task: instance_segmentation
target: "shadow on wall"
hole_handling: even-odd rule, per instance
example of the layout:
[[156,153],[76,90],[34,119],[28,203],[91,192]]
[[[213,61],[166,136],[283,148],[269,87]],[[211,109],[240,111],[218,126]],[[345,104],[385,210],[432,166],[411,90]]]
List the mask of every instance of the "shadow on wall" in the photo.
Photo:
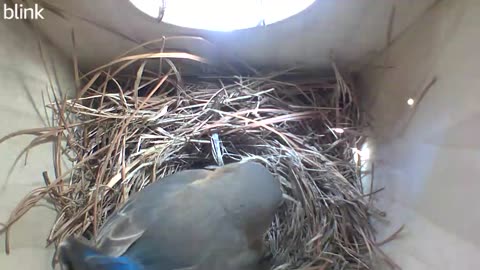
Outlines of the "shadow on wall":
[[[0,20],[0,80],[1,84],[0,97],[0,115],[1,137],[18,130],[44,127],[48,121],[43,108],[42,94],[53,89],[65,92],[73,90],[73,74],[71,61],[61,55],[58,51],[42,40],[22,21],[14,21]],[[32,136],[20,136],[4,142],[0,146],[1,159],[0,170],[0,222],[5,223],[21,199],[35,188],[43,185],[42,172],[47,171],[52,174],[52,146],[48,144],[43,145],[31,150],[26,165],[22,157],[13,169],[11,176],[7,181],[8,174],[16,157],[31,142]],[[45,206],[39,206],[29,213],[12,227],[10,237],[11,255],[5,255],[5,246],[0,244],[0,269],[51,269],[52,249],[45,249],[45,243],[53,223],[56,213]],[[5,239],[5,234],[1,234],[0,239],[2,244]],[[39,45],[42,49],[42,53],[39,52]]]
[[[480,174],[480,157],[478,137],[480,122],[480,109],[478,105],[480,81],[478,74],[480,62],[476,53],[479,40],[480,7],[477,1],[451,1],[443,0],[404,35],[392,44],[386,53],[371,63],[361,77],[364,107],[368,109],[373,118],[374,148],[374,183],[379,187],[386,187],[385,191],[378,194],[377,203],[388,212],[391,222],[386,226],[380,226],[380,240],[389,235],[401,225],[406,223],[406,230],[397,241],[392,242],[387,248],[405,269],[478,269],[480,265],[474,258],[480,247],[480,237],[476,229],[480,226],[480,216],[474,208],[479,202],[480,183],[477,179]],[[412,97],[415,101],[412,109],[406,101]],[[430,85],[432,78],[438,78],[434,84]]]
[[364,63],[373,53],[380,51],[384,47],[393,4],[396,6],[395,19],[391,31],[391,37],[395,37],[420,16],[435,0],[400,1],[390,0],[385,1],[357,0],[318,0],[303,12],[284,21],[276,23],[265,28],[250,29],[224,33],[200,31],[159,23],[136,9],[126,0],[86,0],[80,1],[46,0],[46,2],[69,13],[67,22],[51,12],[46,13],[45,20],[37,21],[40,28],[55,44],[70,56],[72,52],[71,32],[74,28],[77,43],[76,48],[82,68],[87,70],[107,62],[134,46],[163,36],[188,35],[202,36],[213,42],[217,46],[213,47],[205,42],[177,41],[168,43],[169,48],[189,51],[195,54],[214,59],[227,55],[232,56],[253,66],[282,68],[300,65],[323,68],[330,65],[330,55],[333,49],[339,61],[350,65]]

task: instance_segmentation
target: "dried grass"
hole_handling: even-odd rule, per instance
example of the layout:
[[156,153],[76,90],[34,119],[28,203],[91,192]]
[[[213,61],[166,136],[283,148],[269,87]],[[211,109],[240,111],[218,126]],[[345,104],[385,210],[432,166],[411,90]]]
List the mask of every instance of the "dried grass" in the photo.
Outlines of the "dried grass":
[[[24,152],[36,145],[54,140],[56,146],[54,162],[56,175],[54,181],[44,172],[45,186],[34,190],[20,203],[3,230],[7,235],[7,252],[8,248],[8,229],[35,204],[46,197],[52,202],[59,214],[48,238],[48,244],[57,243],[70,234],[82,234],[92,238],[110,214],[127,200],[129,195],[140,190],[156,179],[184,169],[201,167],[248,158],[259,160],[279,177],[287,200],[273,223],[266,240],[274,259],[276,269],[370,269],[377,254],[383,256],[375,243],[370,216],[383,214],[371,207],[368,194],[363,193],[360,166],[354,162],[355,149],[365,139],[363,131],[364,126],[354,93],[333,64],[334,77],[294,83],[282,78],[282,73],[265,76],[245,77],[240,76],[199,78],[183,82],[173,61],[176,57],[201,62],[207,61],[194,55],[158,52],[159,53],[124,56],[81,77],[77,74],[76,78],[84,83],[74,99],[56,96],[47,106],[53,113],[55,127],[31,129],[8,135],[1,142],[15,136],[28,134],[37,136]],[[162,60],[171,71],[160,74],[148,70],[146,62]],[[70,169],[62,166],[61,157],[68,157],[73,165]],[[130,75],[124,71],[134,66],[137,70]],[[335,132],[340,127],[344,133]]]

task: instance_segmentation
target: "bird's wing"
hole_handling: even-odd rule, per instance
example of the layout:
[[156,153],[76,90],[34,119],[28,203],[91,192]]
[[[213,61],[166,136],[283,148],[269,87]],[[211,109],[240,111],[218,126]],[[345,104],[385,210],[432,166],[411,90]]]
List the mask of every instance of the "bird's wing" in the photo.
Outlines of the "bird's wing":
[[223,205],[214,194],[201,189],[194,185],[189,185],[188,187],[175,195],[166,203],[164,208],[158,209],[156,214],[159,218],[154,222],[125,254],[141,264],[147,269],[162,269],[169,270],[187,268],[199,270],[234,269],[227,267],[229,260],[248,249],[248,244],[244,233],[235,226]]
[[168,201],[172,200],[176,195],[188,186],[188,184],[204,178],[208,175],[209,171],[205,170],[186,170],[166,177],[153,183],[143,190],[134,195],[117,211],[109,218],[99,231],[96,244],[97,248],[105,254],[111,256],[120,256],[136,241],[142,236],[149,227],[158,217],[158,213],[167,212],[168,206]]
[[[254,213],[246,213],[240,209],[250,209],[254,206],[265,204],[256,196],[266,196],[263,192],[264,187],[258,179],[266,177],[266,172],[249,163],[227,165],[212,172],[204,170],[184,171],[158,181],[132,197],[122,208],[109,219],[99,232],[97,247],[107,255],[114,256],[123,255],[132,258],[145,266],[145,270],[156,269],[172,270],[192,267],[196,270],[239,269],[238,264],[253,261],[258,254],[256,250],[251,251],[250,242],[245,231],[246,227],[238,225],[247,224],[247,220],[260,218]],[[233,267],[228,264],[232,259],[237,266]],[[238,260],[233,260],[237,256]]]

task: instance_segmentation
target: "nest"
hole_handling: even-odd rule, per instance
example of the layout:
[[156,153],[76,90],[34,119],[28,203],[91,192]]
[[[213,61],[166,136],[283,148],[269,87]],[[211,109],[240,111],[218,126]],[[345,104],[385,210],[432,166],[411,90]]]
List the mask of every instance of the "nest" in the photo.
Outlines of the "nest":
[[[219,76],[183,78],[169,57],[176,58],[173,53],[158,53],[126,56],[76,79],[84,83],[74,99],[56,95],[47,106],[53,113],[54,126],[18,132],[5,137],[2,141],[17,135],[32,134],[37,136],[26,149],[53,139],[55,143],[55,179],[51,180],[44,172],[45,186],[33,191],[18,205],[5,228],[8,252],[8,228],[40,200],[47,198],[52,202],[59,214],[48,238],[48,244],[56,244],[71,234],[93,237],[106,218],[126,201],[130,195],[144,188],[153,181],[181,170],[223,164],[247,158],[257,160],[269,168],[280,180],[286,199],[264,240],[273,258],[273,269],[370,269],[375,258],[382,254],[376,244],[370,217],[382,214],[371,206],[369,195],[363,193],[360,165],[354,159],[355,151],[365,138],[363,120],[350,84],[345,81],[334,64],[331,78],[318,78],[308,81],[285,79],[288,73],[248,76]],[[153,72],[148,69],[146,63],[160,60],[171,67],[167,72]],[[201,58],[183,54],[181,58],[202,62]],[[65,166],[61,160],[66,157],[72,166]],[[135,67],[134,73],[125,72],[128,66]]]

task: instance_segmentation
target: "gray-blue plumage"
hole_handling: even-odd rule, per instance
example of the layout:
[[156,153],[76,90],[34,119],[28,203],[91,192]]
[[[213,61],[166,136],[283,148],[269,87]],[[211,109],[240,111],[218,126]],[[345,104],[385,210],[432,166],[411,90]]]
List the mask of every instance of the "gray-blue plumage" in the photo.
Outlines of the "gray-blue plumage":
[[[128,202],[109,218],[98,234],[97,241],[92,249],[97,257],[102,256],[102,267],[108,265],[108,258],[121,261],[113,261],[110,268],[102,268],[97,264],[95,269],[122,270],[186,269],[199,270],[207,269],[238,270],[255,269],[262,254],[262,237],[270,225],[276,211],[282,200],[280,185],[265,167],[255,162],[248,162],[230,164],[211,171],[201,169],[182,171],[159,180],[131,197]],[[69,238],[62,246],[65,255],[74,245],[68,242],[74,240]],[[75,268],[70,262],[72,270],[86,270],[90,268]],[[68,255],[63,261],[68,261]]]

